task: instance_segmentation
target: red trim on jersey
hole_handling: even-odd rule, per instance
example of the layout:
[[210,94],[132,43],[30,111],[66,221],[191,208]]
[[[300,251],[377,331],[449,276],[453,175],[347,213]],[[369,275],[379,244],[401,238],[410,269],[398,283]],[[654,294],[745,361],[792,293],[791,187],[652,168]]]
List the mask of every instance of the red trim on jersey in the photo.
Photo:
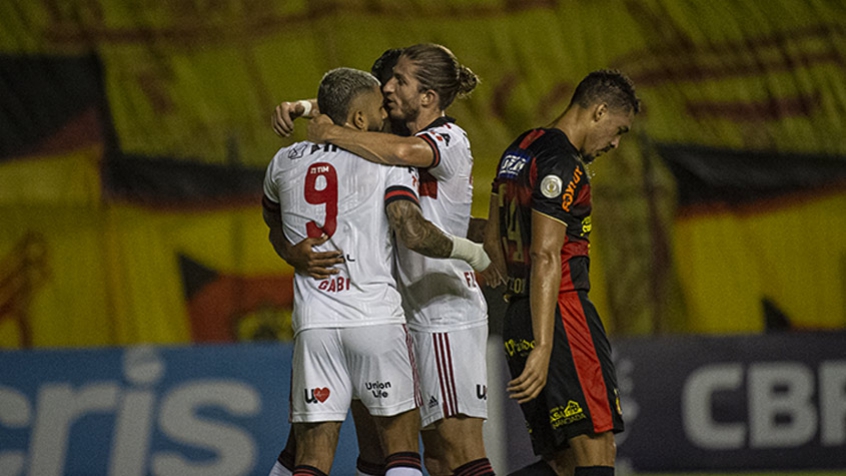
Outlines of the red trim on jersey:
[[529,187],[527,192],[529,197],[533,193],[535,185],[537,181],[537,163],[535,158],[533,157],[530,163],[530,167],[528,175],[529,175]]
[[433,154],[433,163],[426,168],[436,167],[439,165],[441,158],[440,152],[437,143],[427,134],[422,134],[417,137],[421,138],[431,147]]
[[410,200],[419,205],[419,201],[415,193],[410,189],[406,187],[394,186],[393,187],[389,187],[386,191],[384,198],[385,203],[387,204],[395,200],[401,199]]
[[542,129],[536,129],[529,133],[524,138],[520,143],[519,148],[521,149],[525,149],[529,147],[529,145],[543,135],[546,131]]
[[443,402],[444,417],[455,416],[458,412],[458,401],[453,369],[451,354],[451,348],[449,342],[449,335],[445,333],[433,333],[433,340],[437,367]]
[[438,180],[425,169],[419,169],[419,184],[418,188],[420,197],[429,197],[433,199],[438,199]]
[[403,324],[403,331],[405,332],[407,348],[412,370],[412,374],[414,390],[414,397],[416,406],[419,407],[423,405],[423,399],[420,387],[420,381],[413,349],[413,339],[407,328],[407,325]]
[[572,278],[570,264],[570,259],[573,255],[569,252],[568,245],[570,241],[569,237],[565,237],[565,240],[560,251],[561,267],[561,280],[559,288],[559,291],[570,291],[574,289],[574,284]]
[[578,292],[569,292],[559,294],[558,303],[569,346],[576,371],[593,422],[595,434],[612,430],[614,425],[608,398],[608,392],[601,366]]
[[274,213],[279,213],[281,210],[281,205],[275,202],[266,195],[262,195],[262,205],[267,211]]

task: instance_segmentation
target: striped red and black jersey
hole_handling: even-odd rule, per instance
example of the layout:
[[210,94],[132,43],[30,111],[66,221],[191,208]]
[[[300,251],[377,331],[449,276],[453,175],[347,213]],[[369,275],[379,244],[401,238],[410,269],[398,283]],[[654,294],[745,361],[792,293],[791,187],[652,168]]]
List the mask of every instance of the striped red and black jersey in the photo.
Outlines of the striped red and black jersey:
[[528,296],[530,271],[531,221],[533,209],[567,225],[566,238],[561,251],[562,275],[560,292],[579,290],[589,291],[589,235],[591,228],[591,191],[587,173],[578,151],[561,130],[540,128],[526,131],[508,147],[501,157],[492,189],[498,197],[501,242],[506,260],[508,276],[508,294],[512,296]]

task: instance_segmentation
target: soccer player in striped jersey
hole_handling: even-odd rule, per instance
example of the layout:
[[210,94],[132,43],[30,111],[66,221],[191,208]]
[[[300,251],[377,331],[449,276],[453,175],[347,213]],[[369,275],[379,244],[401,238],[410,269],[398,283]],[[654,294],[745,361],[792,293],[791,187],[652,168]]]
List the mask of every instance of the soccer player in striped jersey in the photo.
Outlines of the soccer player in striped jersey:
[[[269,165],[265,179],[264,214],[275,248],[282,237],[289,243],[323,235],[328,236],[328,245],[345,251],[344,264],[336,275],[319,281],[300,274],[295,275],[293,323],[295,336],[290,415],[297,446],[293,475],[327,475],[331,467],[339,431],[353,398],[359,399],[373,417],[386,458],[385,475],[422,474],[417,444],[420,396],[410,339],[393,273],[393,235],[407,247],[432,258],[462,259],[483,270],[490,263],[481,246],[443,232],[421,216],[416,189],[417,171],[407,167],[384,167],[365,161],[333,145],[302,142],[281,149]],[[342,67],[323,76],[317,101],[333,122],[361,130],[381,130],[385,117],[379,83],[371,74]],[[381,345],[371,345],[375,338]]]
[[503,331],[507,362],[513,378],[506,387],[511,397],[521,404],[535,453],[543,459],[513,475],[570,474],[577,476],[613,476],[616,451],[613,434],[624,429],[611,350],[602,322],[589,298],[589,236],[591,229],[591,189],[585,165],[618,146],[622,135],[628,132],[640,106],[630,79],[618,72],[605,70],[589,74],[577,87],[568,108],[549,127],[533,129],[522,134],[502,153],[493,187],[484,244],[494,262],[484,275],[493,285],[498,280],[488,274],[506,275],[508,305]]

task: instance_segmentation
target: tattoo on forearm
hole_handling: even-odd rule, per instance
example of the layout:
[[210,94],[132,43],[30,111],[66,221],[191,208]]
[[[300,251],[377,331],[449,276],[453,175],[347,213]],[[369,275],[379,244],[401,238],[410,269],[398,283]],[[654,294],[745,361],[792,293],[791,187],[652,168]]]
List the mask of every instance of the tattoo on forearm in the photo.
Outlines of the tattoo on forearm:
[[387,212],[390,224],[402,243],[410,249],[426,256],[436,258],[448,258],[452,250],[452,240],[433,224],[424,218],[420,210],[419,206],[407,200],[397,200],[387,205]]

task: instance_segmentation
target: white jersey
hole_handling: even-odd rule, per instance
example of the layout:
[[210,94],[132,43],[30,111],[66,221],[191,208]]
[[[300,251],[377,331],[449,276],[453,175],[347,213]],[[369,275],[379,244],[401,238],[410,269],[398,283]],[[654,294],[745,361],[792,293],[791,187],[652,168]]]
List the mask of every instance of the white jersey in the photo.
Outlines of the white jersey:
[[[399,264],[398,273],[408,323],[411,330],[432,332],[486,325],[487,321],[487,306],[483,295],[475,279],[475,273],[471,266],[462,260],[429,258],[408,249],[400,244],[397,250]],[[466,133],[449,117],[442,117],[425,129],[416,134],[432,147],[435,160],[429,168],[420,168],[419,196],[423,216],[444,231],[456,236],[465,237],[468,229],[473,195],[472,174],[473,159]]]
[[268,167],[264,181],[265,207],[281,214],[284,233],[290,243],[297,243],[308,237],[318,237],[325,233],[330,239],[315,251],[342,250],[346,262],[338,266],[340,273],[321,281],[297,272],[294,278],[293,330],[295,334],[309,328],[348,327],[405,322],[400,296],[393,273],[393,244],[385,207],[391,201],[399,199],[418,200],[414,187],[418,172],[406,167],[388,167],[372,163],[333,145],[301,142],[279,150]]

